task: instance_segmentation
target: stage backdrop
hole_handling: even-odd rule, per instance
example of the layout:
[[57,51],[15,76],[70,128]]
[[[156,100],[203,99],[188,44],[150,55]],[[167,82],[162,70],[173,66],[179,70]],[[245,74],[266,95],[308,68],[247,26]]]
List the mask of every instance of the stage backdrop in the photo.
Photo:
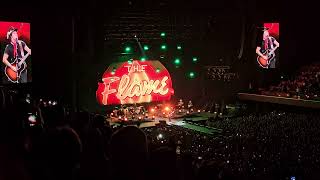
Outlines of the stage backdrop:
[[96,92],[96,96],[98,103],[102,105],[121,104],[129,104],[149,102],[157,101],[170,100],[170,99],[174,92],[170,75],[167,69],[158,61],[145,61],[133,60],[127,62],[115,63],[111,64],[104,73],[102,77],[102,82],[98,84],[98,88]]

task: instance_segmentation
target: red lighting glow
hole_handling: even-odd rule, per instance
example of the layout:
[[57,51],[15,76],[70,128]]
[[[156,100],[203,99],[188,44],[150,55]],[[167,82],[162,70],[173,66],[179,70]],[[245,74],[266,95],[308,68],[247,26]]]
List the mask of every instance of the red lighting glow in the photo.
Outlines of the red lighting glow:
[[[129,64],[128,62],[118,63],[111,64],[109,68],[104,72],[102,79],[102,83],[98,83],[98,88],[96,92],[96,96],[98,103],[102,105],[119,104],[130,104],[147,102],[169,100],[174,92],[170,75],[166,68],[158,61],[142,61],[134,60]],[[161,68],[161,72],[156,72],[157,68]],[[114,74],[109,73],[114,71]]]
[[276,38],[277,39],[279,39],[279,23],[275,22],[276,23],[264,23],[264,27],[268,28],[269,29],[268,32],[269,30],[269,35]]

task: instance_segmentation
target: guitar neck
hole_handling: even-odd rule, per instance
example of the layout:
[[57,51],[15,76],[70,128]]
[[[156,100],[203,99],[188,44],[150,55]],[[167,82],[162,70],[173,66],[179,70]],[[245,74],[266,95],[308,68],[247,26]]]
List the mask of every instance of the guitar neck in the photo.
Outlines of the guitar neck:
[[29,51],[21,60],[19,63],[20,66],[22,63],[24,63],[24,62],[28,57],[30,55]]
[[270,51],[269,54],[273,54],[277,48],[276,46],[275,48]]

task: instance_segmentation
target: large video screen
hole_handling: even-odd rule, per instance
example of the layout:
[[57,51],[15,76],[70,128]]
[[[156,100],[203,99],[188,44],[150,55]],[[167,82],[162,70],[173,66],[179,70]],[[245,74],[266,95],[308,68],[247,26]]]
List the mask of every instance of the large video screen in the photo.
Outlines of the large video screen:
[[1,76],[3,84],[14,83],[27,83],[32,81],[31,56],[31,51],[30,28],[30,23],[20,22],[6,22],[0,21],[0,38],[1,68]]
[[278,66],[279,62],[279,23],[275,22],[271,22],[273,23],[263,23],[263,27],[259,29],[262,30],[258,34],[257,45],[256,49],[257,61],[259,65],[261,68],[270,69],[275,68]]

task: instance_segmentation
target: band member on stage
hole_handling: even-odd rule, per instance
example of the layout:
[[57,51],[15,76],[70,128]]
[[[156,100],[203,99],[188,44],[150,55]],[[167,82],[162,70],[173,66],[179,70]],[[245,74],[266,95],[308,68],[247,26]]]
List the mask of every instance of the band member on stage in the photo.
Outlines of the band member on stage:
[[[269,35],[269,33],[268,28],[264,27],[263,30],[263,39],[260,46],[259,44],[256,49],[256,51],[257,55],[268,61],[266,69],[267,68],[275,68],[276,64],[275,50],[279,47],[279,44],[275,38]],[[271,52],[270,54],[273,56],[267,56],[269,55],[264,52]]]
[[[14,71],[17,72],[17,68],[15,67],[11,64],[16,58],[20,58],[24,57],[25,51],[30,54],[31,54],[31,50],[26,44],[26,43],[21,40],[19,40],[17,30],[18,32],[18,29],[13,27],[10,27],[7,33],[7,40],[9,40],[9,42],[6,47],[4,51],[2,62],[9,68],[10,68]],[[23,72],[22,70],[20,77],[18,81],[20,83],[25,83],[28,81],[27,76],[27,70],[26,68]]]
[[183,107],[184,103],[182,99],[180,99],[177,105],[179,109],[185,108]]

